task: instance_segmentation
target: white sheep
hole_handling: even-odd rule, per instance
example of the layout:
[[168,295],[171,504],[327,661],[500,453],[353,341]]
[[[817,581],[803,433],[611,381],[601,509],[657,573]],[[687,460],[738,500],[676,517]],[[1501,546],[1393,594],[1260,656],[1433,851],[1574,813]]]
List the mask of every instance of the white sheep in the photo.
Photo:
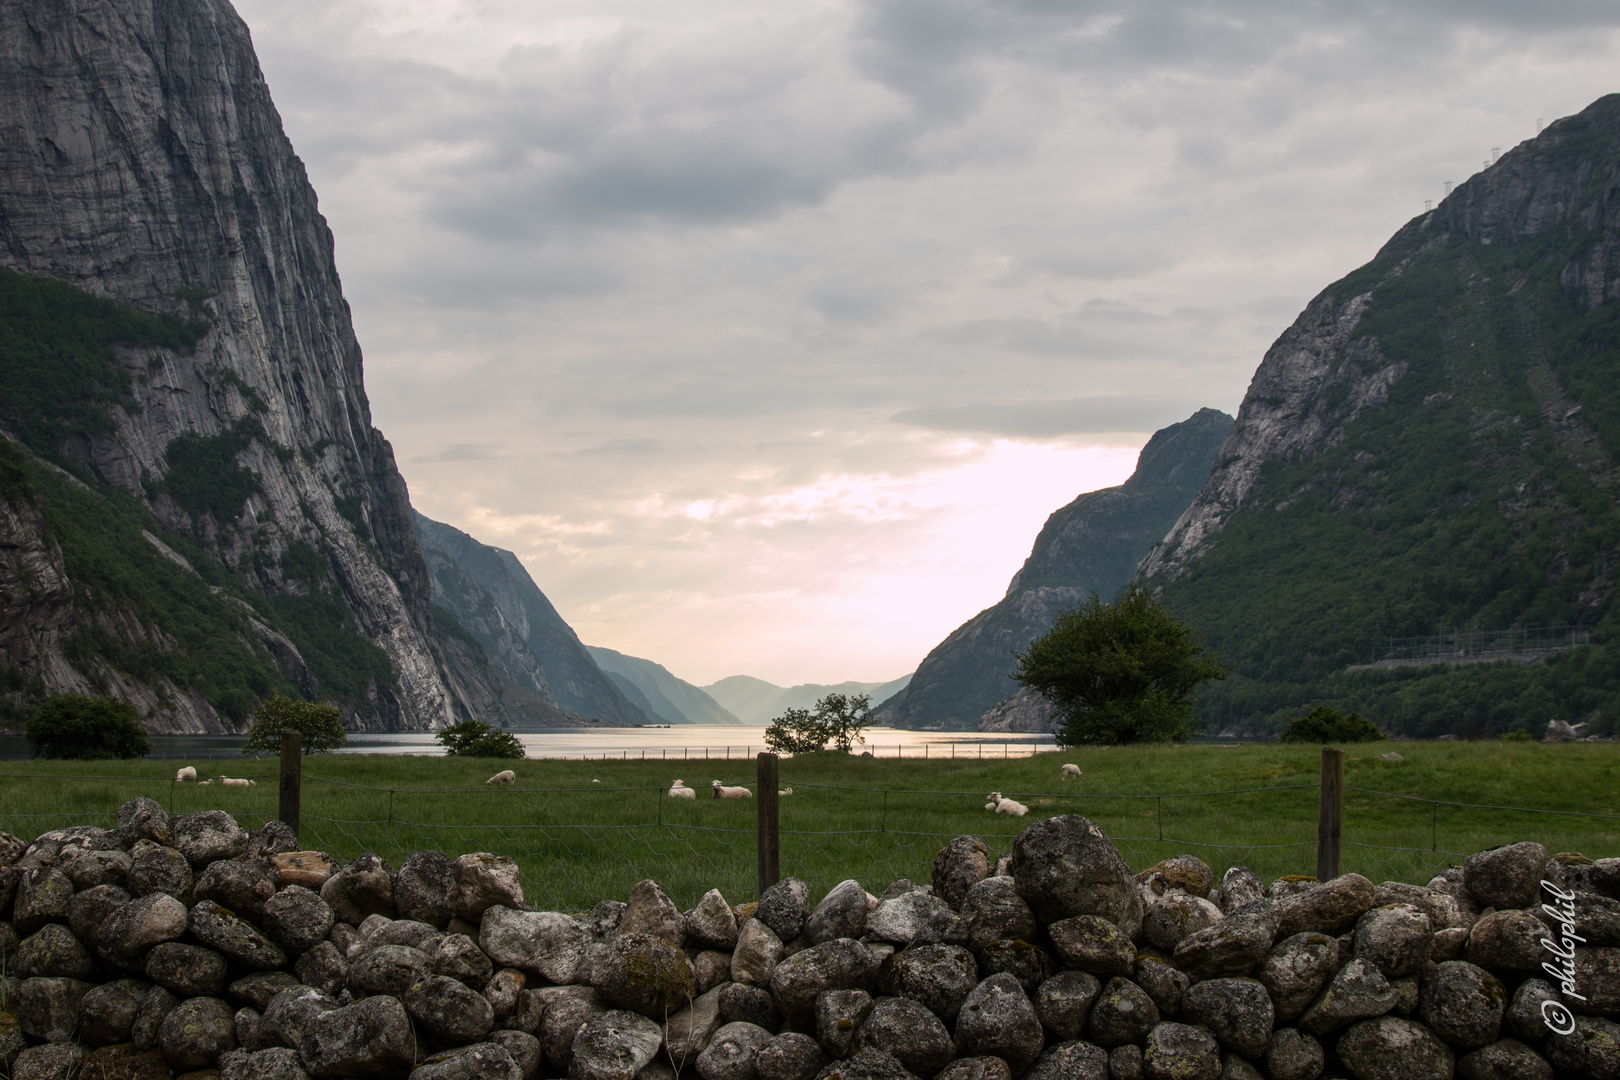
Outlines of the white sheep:
[[251,779],[234,778],[219,776],[219,783],[224,786],[242,787],[249,786],[256,786],[256,782]]
[[486,785],[499,784],[506,784],[515,782],[515,773],[511,770],[503,770],[485,781]]
[[191,766],[185,766],[178,770],[175,778],[176,782],[193,781],[197,780],[197,774],[195,768]]
[[717,799],[733,799],[752,798],[753,794],[747,787],[724,786],[720,780],[716,779],[711,783]]
[[1010,816],[1024,816],[1028,811],[1028,807],[1014,800],[1006,799],[999,793],[991,793],[990,799],[995,813]]
[[669,797],[677,798],[692,799],[696,798],[695,791],[685,786],[683,779],[675,779],[668,792]]
[[601,782],[600,779],[592,779],[592,784],[597,784],[598,786]]
[[793,790],[790,786],[789,788],[779,789],[778,794],[780,796],[790,796],[793,794]]
[[199,786],[208,786],[212,785],[215,781],[206,779],[199,781]]
[[1064,779],[1073,778],[1078,778],[1083,774],[1077,765],[1071,763],[1062,765],[1061,773]]

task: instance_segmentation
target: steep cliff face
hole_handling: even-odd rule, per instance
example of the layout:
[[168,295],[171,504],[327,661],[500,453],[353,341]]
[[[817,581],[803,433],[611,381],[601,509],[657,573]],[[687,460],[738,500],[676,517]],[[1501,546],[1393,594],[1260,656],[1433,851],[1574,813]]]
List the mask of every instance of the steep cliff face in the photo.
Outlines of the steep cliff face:
[[1324,699],[1364,711],[1384,725],[1415,735],[1484,733],[1527,723],[1615,715],[1620,685],[1604,644],[1535,666],[1344,674],[1344,668],[1380,659],[1397,640],[1456,626],[1486,631],[1557,623],[1586,627],[1600,644],[1612,635],[1612,558],[1620,538],[1620,367],[1620,96],[1609,96],[1545,129],[1398,231],[1370,263],[1323,290],[1265,355],[1204,489],[1136,573],[1215,648],[1236,676],[1205,693],[1205,718],[1216,727],[1261,728]]
[[1017,685],[1008,677],[1015,664],[1010,655],[1053,626],[1060,611],[1085,599],[1093,591],[1109,597],[1129,578],[1138,561],[1174,523],[1208,475],[1215,451],[1230,429],[1232,418],[1213,409],[1202,409],[1187,420],[1157,432],[1142,450],[1135,473],[1122,485],[1084,494],[1049,517],[1023,567],[1015,574],[1003,599],[958,628],[923,660],[906,691],[877,710],[877,722],[904,728],[971,730],[989,724],[984,730],[1039,730],[1045,718],[1039,707],[1023,700],[1011,715],[1006,708],[986,719],[986,712],[1014,695]]
[[598,666],[579,639],[511,552],[483,544],[466,533],[411,511],[413,526],[432,567],[434,596],[484,644],[493,665],[528,692],[545,698],[571,714],[611,724],[640,724],[652,722]]
[[[54,278],[151,313],[172,315],[201,331],[186,347],[158,344],[118,347],[113,357],[128,383],[122,406],[103,409],[104,421],[18,435],[34,452],[62,461],[91,483],[139,499],[155,520],[261,597],[259,625],[278,623],[269,607],[283,600],[284,639],[323,652],[346,633],[379,651],[387,663],[350,665],[341,686],[313,685],[310,691],[343,698],[353,726],[380,729],[425,729],[449,722],[457,710],[432,626],[427,571],[411,537],[406,491],[387,441],[372,427],[356,341],[334,263],[333,240],[259,73],[247,28],[225,0],[14,0],[0,7],[0,265]],[[92,655],[66,661],[57,642],[40,639],[51,660],[32,666],[50,690],[67,688],[108,667]],[[218,702],[203,704],[200,718],[159,710],[155,726],[217,726]],[[12,400],[7,423],[27,427],[27,410]]]

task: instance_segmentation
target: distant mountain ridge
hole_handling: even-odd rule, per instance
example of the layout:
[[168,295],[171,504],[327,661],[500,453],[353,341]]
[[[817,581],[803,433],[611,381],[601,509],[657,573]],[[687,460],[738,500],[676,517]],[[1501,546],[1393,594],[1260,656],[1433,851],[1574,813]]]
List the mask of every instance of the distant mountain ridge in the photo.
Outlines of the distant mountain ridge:
[[1086,599],[1093,590],[1108,599],[1127,581],[1141,558],[1172,528],[1200,489],[1234,418],[1208,407],[1154,434],[1142,449],[1134,473],[1121,485],[1083,494],[1048,518],[1022,568],[1013,576],[1004,598],[954,631],[923,660],[906,690],[877,711],[877,722],[901,729],[951,730],[1042,730],[1045,715],[1040,698],[1027,695],[1007,704],[1019,687],[1009,677],[1015,663],[1011,654],[1053,626],[1059,612]]
[[789,708],[811,708],[818,700],[832,693],[851,695],[867,694],[871,697],[874,714],[880,704],[905,688],[913,676],[909,675],[884,683],[848,682],[837,684],[802,684],[786,688],[749,676],[731,676],[701,689],[745,724],[767,724]]
[[675,724],[742,724],[741,720],[723,707],[703,690],[675,676],[662,666],[651,661],[629,656],[610,649],[586,646],[588,653],[619,687],[651,717]]

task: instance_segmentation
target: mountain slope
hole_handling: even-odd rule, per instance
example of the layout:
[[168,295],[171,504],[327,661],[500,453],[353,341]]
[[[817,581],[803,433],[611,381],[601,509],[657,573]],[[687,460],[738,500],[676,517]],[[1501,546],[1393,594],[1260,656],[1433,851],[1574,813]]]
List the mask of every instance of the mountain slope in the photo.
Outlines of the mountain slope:
[[709,695],[695,686],[674,676],[659,664],[630,656],[609,649],[587,646],[587,651],[600,667],[612,677],[621,678],[639,690],[655,713],[669,723],[740,724],[740,720],[722,707]]
[[731,676],[701,689],[745,724],[766,724],[790,708],[812,708],[818,700],[832,693],[851,695],[867,694],[871,699],[873,710],[902,690],[912,677],[908,675],[885,683],[847,682],[836,684],[801,684],[785,688],[750,676]]
[[[1371,262],[1321,292],[1264,356],[1210,478],[1182,520],[1137,573],[1234,668],[1235,677],[1204,695],[1204,715],[1213,727],[1265,727],[1317,700],[1363,709],[1378,722],[1415,736],[1544,727],[1547,719],[1600,716],[1599,728],[1613,724],[1620,698],[1611,642],[1614,625],[1610,561],[1620,539],[1620,378],[1620,96],[1611,96],[1546,128],[1397,232]],[[1597,646],[1557,656],[1543,664],[1345,673],[1344,668],[1382,658],[1392,638],[1426,635],[1448,626],[1490,630],[1548,624],[1587,626]]]
[[[1109,597],[1128,580],[1137,563],[1174,524],[1207,478],[1216,450],[1230,429],[1232,418],[1213,409],[1202,409],[1187,420],[1158,431],[1142,449],[1135,472],[1121,485],[1084,494],[1049,516],[1022,568],[1015,574],[1003,599],[954,631],[923,660],[906,691],[878,710],[880,723],[902,728],[973,730],[979,728],[981,717],[1019,689],[1009,676],[1014,664],[1011,654],[1053,626],[1059,612],[1085,599],[1093,591]],[[1038,718],[1026,718],[994,730],[1038,730]]]
[[462,531],[411,511],[412,528],[433,569],[434,593],[485,646],[494,665],[520,686],[537,695],[543,686],[558,707],[576,715],[615,724],[643,724],[652,720],[601,670],[513,553],[481,543]]
[[[0,10],[0,267],[0,332],[8,359],[0,379],[0,418],[34,477],[35,513],[10,505],[11,524],[35,556],[60,548],[71,601],[44,613],[3,657],[13,707],[66,690],[124,693],[140,706],[154,731],[236,728],[263,693],[292,690],[340,702],[351,727],[426,730],[467,714],[463,676],[453,676],[430,609],[427,573],[410,534],[406,491],[386,439],[372,426],[356,340],[333,259],[333,240],[258,69],[247,28],[225,0],[14,0]],[[219,603],[169,604],[142,532],[188,554],[168,565],[207,586]],[[204,623],[232,629],[214,644],[241,662],[223,666],[191,643]],[[66,469],[84,487],[61,486],[44,461]]]

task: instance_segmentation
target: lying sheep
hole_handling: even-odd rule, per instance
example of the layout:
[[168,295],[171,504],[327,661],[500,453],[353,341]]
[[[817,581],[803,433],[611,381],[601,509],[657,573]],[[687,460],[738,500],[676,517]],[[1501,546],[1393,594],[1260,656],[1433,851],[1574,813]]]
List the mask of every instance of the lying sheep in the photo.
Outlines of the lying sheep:
[[778,794],[780,796],[790,796],[793,794],[793,790],[790,786],[789,788],[779,789]]
[[215,782],[212,780],[199,780],[199,786],[210,786]]
[[1028,807],[1016,801],[1004,798],[1000,793],[991,793],[987,809],[993,809],[994,813],[1010,816],[1024,816],[1028,811]]
[[724,786],[720,780],[716,779],[711,783],[715,794],[715,798],[733,799],[752,798],[753,794],[747,787]]
[[193,781],[197,780],[197,774],[195,768],[191,766],[185,766],[178,770],[175,778],[176,782]]
[[515,782],[515,773],[511,770],[503,770],[485,781],[486,785],[511,783]]
[[668,796],[673,798],[696,799],[695,791],[685,786],[683,779],[675,779],[668,792]]
[[233,778],[221,776],[218,778],[220,784],[226,786],[242,787],[249,786],[256,786],[256,781],[251,779]]
[[1077,765],[1071,763],[1062,765],[1061,772],[1064,779],[1073,778],[1078,778],[1083,774]]

